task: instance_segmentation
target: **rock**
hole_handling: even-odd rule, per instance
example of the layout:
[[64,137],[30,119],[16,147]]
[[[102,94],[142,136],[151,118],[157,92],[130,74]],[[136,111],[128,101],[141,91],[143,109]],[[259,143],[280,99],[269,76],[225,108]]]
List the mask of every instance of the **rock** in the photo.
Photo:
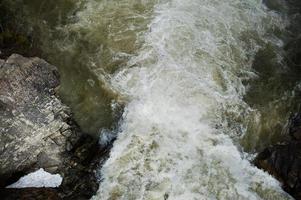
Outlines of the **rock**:
[[58,195],[57,191],[56,189],[48,188],[24,188],[22,189],[0,189],[0,195],[2,200],[17,200],[15,199],[22,200],[57,200],[61,199]]
[[99,167],[104,161],[108,155],[111,143],[104,147],[99,146],[97,139],[83,133],[71,117],[71,112],[55,95],[55,91],[59,84],[59,76],[56,68],[39,58],[27,58],[14,54],[6,60],[0,60],[0,189],[16,181],[22,176],[41,168],[50,173],[58,173],[63,177],[63,181],[60,187],[56,189],[1,189],[0,193],[1,199],[32,199],[34,194],[41,199],[88,199],[95,194],[99,186],[97,175]]
[[106,146],[102,148],[96,141],[91,138],[87,136],[81,138],[81,142],[73,150],[74,153],[71,161],[72,163],[69,168],[65,170],[65,177],[66,177],[63,181],[62,185],[59,189],[60,195],[64,199],[90,199],[97,191],[99,187],[99,180],[100,175],[98,170],[99,170],[109,156],[110,150],[114,141],[113,141]]
[[288,141],[267,148],[263,151],[257,155],[254,163],[258,167],[265,170],[279,180],[282,184],[283,189],[297,199],[301,199],[301,142],[300,138],[301,126],[301,114],[299,113],[294,116],[290,119],[288,131],[289,135],[288,137]]
[[43,60],[38,58],[27,58],[14,54],[2,63],[0,70],[0,166],[0,178],[1,176],[0,186],[5,185],[6,178],[17,172],[25,172],[29,169],[38,168],[43,168],[48,171],[54,173],[63,165],[64,155],[66,143],[72,137],[79,138],[78,133],[74,131],[68,138],[60,132],[61,129],[71,129],[71,127],[62,116],[69,115],[70,111],[54,94],[54,90],[59,84],[59,76],[56,68]]

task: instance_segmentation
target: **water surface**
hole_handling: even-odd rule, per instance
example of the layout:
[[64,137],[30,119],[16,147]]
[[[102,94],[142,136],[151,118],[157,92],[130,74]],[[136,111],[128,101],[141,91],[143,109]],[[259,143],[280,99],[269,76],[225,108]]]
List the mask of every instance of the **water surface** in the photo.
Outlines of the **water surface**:
[[269,8],[258,0],[123,0],[31,1],[6,2],[17,10],[22,6],[25,24],[33,34],[46,59],[59,68],[61,75],[61,85],[60,94],[65,102],[71,106],[77,121],[84,131],[96,135],[102,132],[108,134],[123,114],[118,127],[118,136],[108,160],[101,171],[103,177],[100,188],[94,199],[270,199],[289,199],[275,179],[250,164],[249,159],[253,153],[281,140],[281,133],[291,110],[296,108],[300,88],[298,77],[299,71],[287,62],[287,47],[290,36],[289,10],[285,4],[268,4]]

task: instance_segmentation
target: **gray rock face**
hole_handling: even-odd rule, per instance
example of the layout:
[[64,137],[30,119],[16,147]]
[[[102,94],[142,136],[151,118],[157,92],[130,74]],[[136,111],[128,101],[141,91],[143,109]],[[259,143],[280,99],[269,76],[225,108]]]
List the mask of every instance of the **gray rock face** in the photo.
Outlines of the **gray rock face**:
[[27,58],[14,54],[5,61],[0,59],[0,175],[1,179],[0,183],[0,187],[4,185],[7,178],[14,173],[21,172],[25,172],[34,168],[43,168],[49,172],[57,172],[63,165],[66,150],[71,150],[79,138],[81,134],[68,124],[70,113],[69,109],[61,103],[61,102],[54,94],[54,90],[59,84],[59,76],[56,68],[43,60],[38,58]]
[[[6,60],[0,60],[0,197],[5,200],[24,199],[62,199],[90,199],[95,194],[99,187],[98,176],[98,170],[108,156],[111,148],[113,140],[106,145],[100,146],[97,139],[83,133],[71,117],[70,111],[55,95],[55,91],[59,84],[59,76],[56,68],[43,60],[38,58],[27,58],[14,54]],[[13,189],[4,187],[16,181],[22,176],[39,168],[43,168],[47,171],[53,173],[59,173],[63,178],[63,182],[59,188],[23,188]]]

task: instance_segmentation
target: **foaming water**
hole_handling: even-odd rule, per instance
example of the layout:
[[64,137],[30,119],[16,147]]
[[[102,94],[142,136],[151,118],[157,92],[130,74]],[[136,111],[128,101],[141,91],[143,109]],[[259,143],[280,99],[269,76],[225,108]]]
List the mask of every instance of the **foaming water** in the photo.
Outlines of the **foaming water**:
[[[70,106],[77,122],[81,127],[83,131],[97,136],[101,133],[100,129],[112,129],[116,124],[121,110],[113,108],[116,102],[123,104],[123,100],[110,84],[111,75],[126,65],[131,58],[139,53],[145,39],[144,35],[153,16],[154,6],[159,2],[164,3],[164,1],[154,0],[54,0],[50,1],[30,0],[21,0],[15,1],[3,0],[3,4],[14,13],[13,18],[19,22],[20,30],[24,29],[33,36],[33,47],[38,46],[41,52],[41,56],[59,68],[61,79],[60,95],[65,103]],[[216,10],[213,4],[202,11],[201,15],[213,15],[204,19],[208,21],[197,20],[202,24],[196,24],[196,28],[204,30],[201,34],[209,36],[205,40],[191,45],[191,51],[195,51],[195,60],[203,65],[209,65],[205,62],[215,63],[218,67],[212,67],[212,77],[219,86],[221,91],[243,90],[239,93],[244,93],[245,88],[239,82],[232,85],[229,81],[242,81],[248,90],[243,101],[232,104],[220,104],[225,113],[215,115],[217,126],[222,126],[230,128],[229,135],[234,135],[232,139],[237,140],[237,135],[244,135],[239,141],[247,152],[255,152],[269,145],[279,141],[281,129],[292,110],[297,110],[299,86],[299,69],[293,66],[285,66],[290,62],[284,57],[291,57],[282,51],[289,52],[291,48],[287,39],[283,39],[286,46],[282,47],[283,42],[276,37],[287,38],[292,34],[282,29],[285,23],[281,22],[277,23],[278,17],[261,9],[258,1],[247,1],[237,5],[235,9],[240,9],[245,6],[247,14],[236,22],[229,23],[225,20],[229,15],[226,10],[230,8],[220,9],[223,14]],[[210,44],[210,36],[218,45],[219,51],[224,51],[226,56],[220,56],[215,60],[214,53],[206,54],[200,50]],[[282,3],[266,0],[265,3],[287,17],[290,9]],[[178,27],[177,30],[185,34],[187,42],[192,42],[195,33],[188,33]],[[181,51],[183,42],[174,42],[174,51]],[[244,29],[245,22],[252,23],[254,29]],[[241,32],[230,37],[226,36],[234,31]],[[262,18],[253,15],[259,15],[270,15]],[[189,15],[176,17],[183,17],[188,21]],[[290,27],[300,27],[292,23]],[[193,50],[197,45],[199,45],[199,50]],[[254,51],[244,51],[244,49],[251,49]],[[138,64],[133,62],[131,68]],[[245,102],[253,108],[249,109]],[[252,62],[252,69],[246,69],[251,65]],[[248,67],[240,68],[241,64]],[[216,31],[211,31],[213,25]],[[151,54],[149,60],[154,59]],[[270,20],[275,20],[271,24]],[[219,35],[214,34],[218,31]]]
[[278,182],[266,173],[254,167],[245,159],[236,142],[245,131],[245,122],[250,112],[248,105],[242,100],[245,90],[242,81],[256,76],[252,71],[252,62],[257,51],[268,43],[277,46],[282,46],[281,40],[271,33],[275,29],[281,29],[285,25],[279,16],[266,10],[260,1],[224,0],[173,0],[162,1],[156,5],[153,19],[149,26],[149,31],[143,36],[144,45],[138,53],[129,60],[126,67],[116,73],[111,80],[112,87],[129,100],[124,112],[121,130],[112,150],[110,157],[102,169],[103,180],[95,199],[248,199],[290,199],[281,189]]
[[[61,76],[61,97],[71,107],[77,121],[85,132],[102,134],[101,141],[105,144],[111,142],[115,135],[110,133],[111,124],[119,117],[114,115],[119,112],[119,101],[127,102],[118,138],[112,151],[111,156],[102,170],[103,180],[95,199],[265,199],[284,199],[289,198],[282,192],[277,181],[268,175],[252,166],[245,157],[250,156],[242,152],[242,147],[246,150],[252,152],[269,144],[271,135],[276,135],[276,140],[279,133],[271,134],[271,130],[280,129],[289,110],[293,110],[290,102],[296,102],[295,91],[300,91],[300,85],[295,84],[300,80],[296,69],[288,70],[283,61],[283,42],[280,38],[288,24],[283,18],[265,8],[260,0],[74,0],[55,0],[51,1],[29,0],[21,0],[17,1],[3,0],[10,8],[16,7],[16,13],[25,18],[29,25],[30,32],[34,32],[40,40],[38,44],[46,58],[53,64],[59,67]],[[285,6],[280,6],[282,14],[286,16]],[[292,75],[296,76],[294,81],[290,80]],[[249,91],[246,83],[251,85]]]
[[99,129],[104,128],[110,129],[114,126],[119,114],[115,112],[112,104],[118,100],[119,95],[113,91],[107,80],[119,67],[124,65],[136,52],[143,42],[139,40],[141,34],[146,31],[156,0],[53,0],[49,1],[39,0],[19,0],[15,1],[7,0],[2,0],[1,5],[5,5],[8,10],[11,10],[12,16],[17,21],[18,29],[22,29],[26,30],[24,35],[29,35],[33,37],[33,46],[38,46],[43,58],[54,65],[58,67],[61,78],[61,86],[59,92],[62,99],[67,105],[71,107],[75,119],[84,132],[97,136],[99,135]]

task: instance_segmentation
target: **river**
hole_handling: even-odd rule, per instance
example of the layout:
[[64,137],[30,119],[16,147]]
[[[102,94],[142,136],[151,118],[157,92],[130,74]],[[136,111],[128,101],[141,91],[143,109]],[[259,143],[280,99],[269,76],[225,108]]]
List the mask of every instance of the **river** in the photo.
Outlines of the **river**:
[[107,138],[117,137],[109,158],[101,169],[102,178],[99,191],[92,199],[123,199],[127,200],[146,199],[150,200],[161,199],[181,200],[192,199],[290,199],[273,177],[253,166],[250,161],[258,150],[281,140],[281,133],[291,110],[297,106],[296,93],[301,89],[297,78],[292,76],[295,72],[285,61],[285,48],[289,35],[287,28],[290,24],[284,2],[271,10],[259,0],[108,0],[46,1],[25,1],[28,19],[25,21],[38,30],[39,44],[45,56],[50,62],[59,67],[62,77],[62,85],[60,92],[63,99],[72,109],[78,122],[86,132],[99,136],[101,142],[107,142]]

